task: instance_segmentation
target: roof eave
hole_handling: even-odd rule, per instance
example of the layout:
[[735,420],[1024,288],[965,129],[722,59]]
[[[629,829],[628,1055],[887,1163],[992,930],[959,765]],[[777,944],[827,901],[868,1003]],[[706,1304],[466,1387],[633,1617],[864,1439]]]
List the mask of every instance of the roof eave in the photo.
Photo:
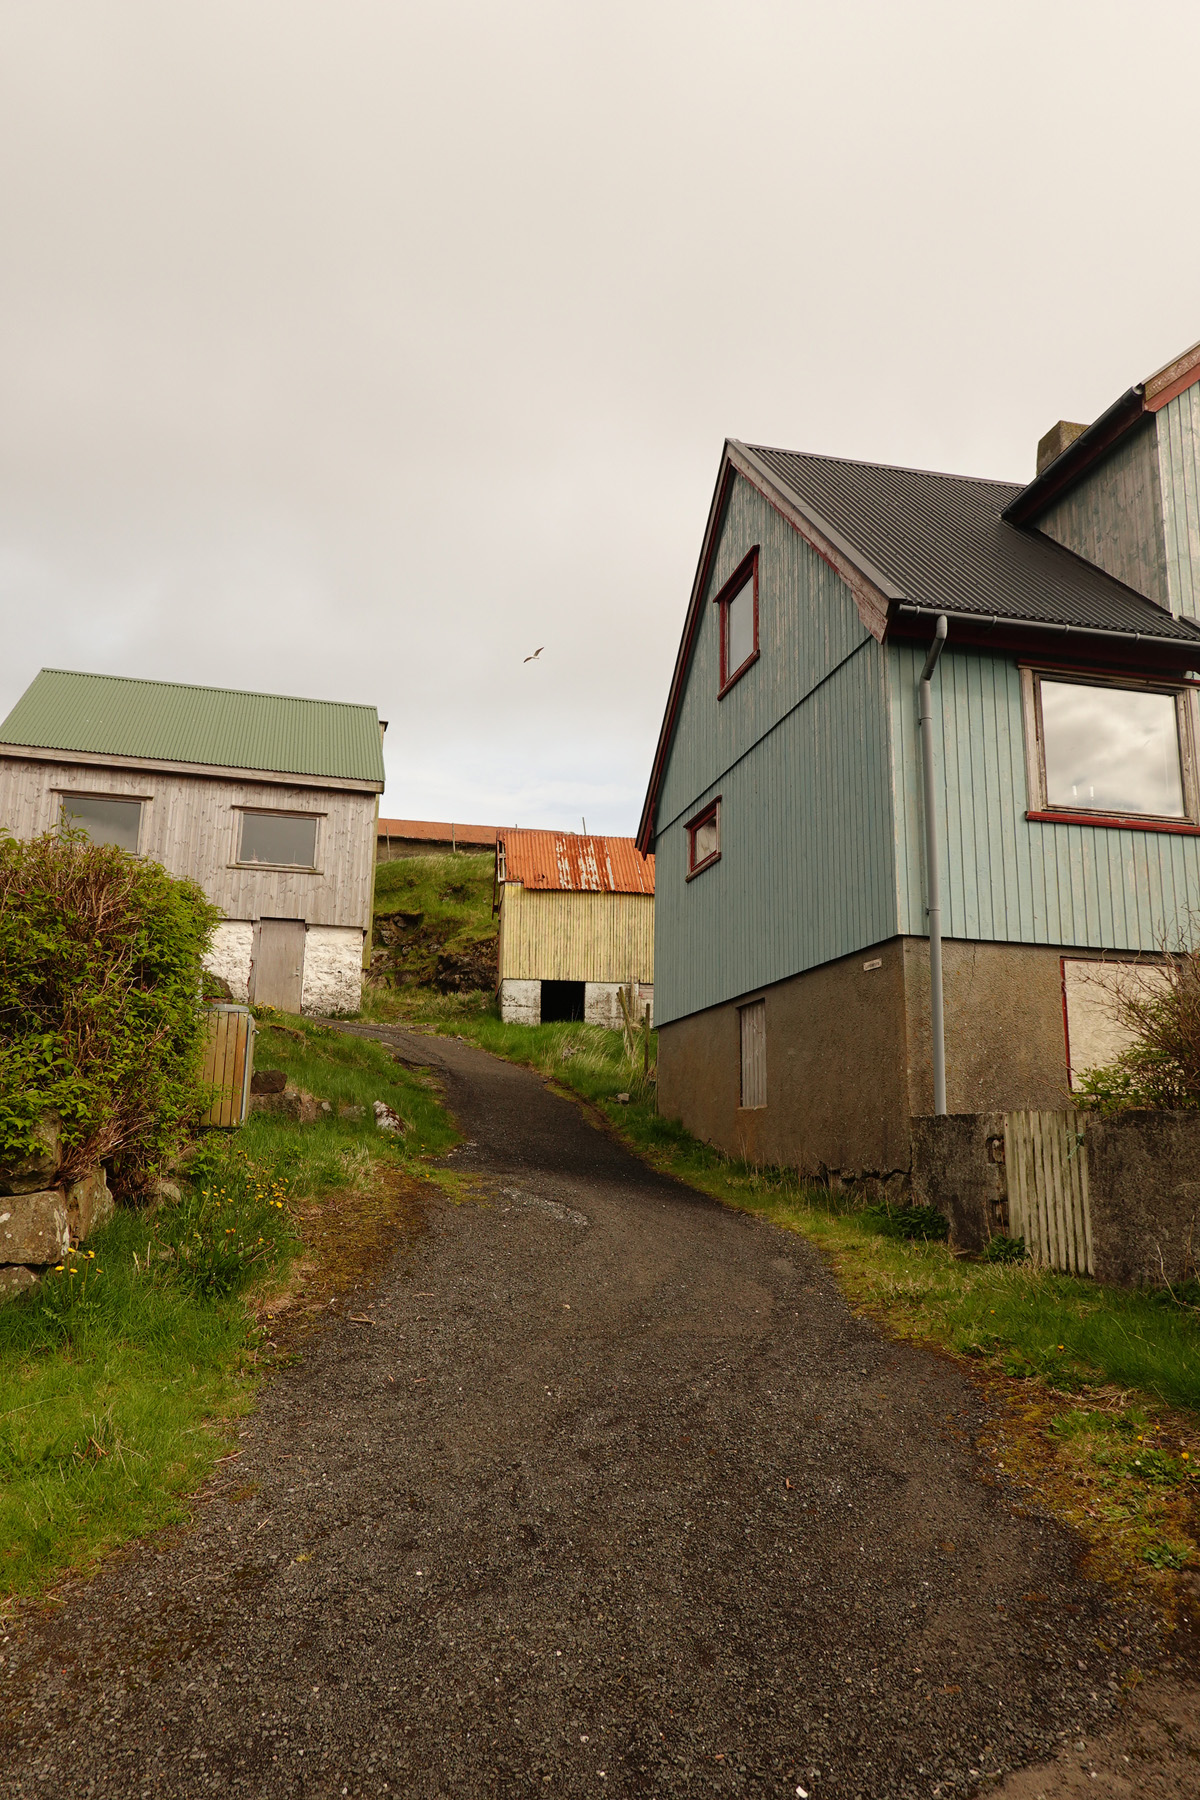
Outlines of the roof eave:
[[996,629],[1017,632],[1049,633],[1080,639],[1096,639],[1132,645],[1144,644],[1159,649],[1170,648],[1183,656],[1189,654],[1200,661],[1200,628],[1194,638],[1069,623],[1047,621],[953,610],[945,607],[904,602],[895,610],[896,619],[945,616],[949,620],[981,629]]
[[385,780],[335,775],[258,769],[239,766],[190,762],[161,758],[132,756],[101,752],[81,751],[52,746],[29,745],[0,741],[0,757],[38,760],[88,767],[145,770],[224,780],[322,788],[328,790],[359,792],[378,795],[384,791]]

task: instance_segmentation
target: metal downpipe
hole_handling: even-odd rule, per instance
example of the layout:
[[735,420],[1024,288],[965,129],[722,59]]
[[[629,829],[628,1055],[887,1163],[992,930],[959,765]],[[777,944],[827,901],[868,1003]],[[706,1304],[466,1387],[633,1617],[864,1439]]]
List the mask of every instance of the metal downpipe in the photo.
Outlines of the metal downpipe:
[[931,682],[947,637],[948,626],[945,614],[938,617],[934,636],[918,684],[918,709],[922,764],[925,856],[930,972],[930,991],[934,1110],[935,1115],[945,1115],[947,1111],[946,1088],[940,880],[936,825]]

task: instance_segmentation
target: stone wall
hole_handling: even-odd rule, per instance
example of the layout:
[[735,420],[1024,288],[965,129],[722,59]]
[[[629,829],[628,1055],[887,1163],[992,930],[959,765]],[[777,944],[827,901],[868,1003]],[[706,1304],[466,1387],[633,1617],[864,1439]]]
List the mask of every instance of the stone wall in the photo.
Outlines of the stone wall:
[[362,967],[364,936],[361,930],[340,927],[308,925],[305,942],[301,1009],[304,1015],[330,1016],[357,1013],[361,1005]]
[[61,1261],[64,1255],[112,1215],[114,1204],[103,1168],[96,1166],[72,1181],[61,1180],[61,1122],[56,1114],[46,1113],[38,1123],[36,1148],[19,1162],[0,1169],[0,1301],[33,1287],[47,1268]]

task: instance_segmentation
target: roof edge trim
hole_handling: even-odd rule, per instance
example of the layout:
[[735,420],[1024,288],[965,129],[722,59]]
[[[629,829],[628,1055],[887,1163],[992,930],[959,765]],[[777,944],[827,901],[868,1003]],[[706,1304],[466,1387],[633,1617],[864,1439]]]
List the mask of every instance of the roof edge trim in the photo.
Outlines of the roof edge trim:
[[28,759],[88,767],[129,769],[285,786],[305,786],[333,790],[381,794],[385,786],[384,780],[336,775],[319,775],[306,772],[270,770],[234,765],[200,763],[156,757],[143,757],[96,751],[80,751],[53,746],[27,745],[0,739],[0,758]]
[[1004,508],[1000,517],[1017,527],[1030,523],[1075,483],[1142,420],[1147,411],[1144,386],[1138,385],[1129,389],[1102,414]]
[[1011,630],[1044,632],[1086,639],[1098,638],[1118,640],[1125,643],[1143,643],[1158,646],[1168,646],[1176,650],[1190,650],[1200,660],[1200,637],[1194,640],[1152,633],[1015,618],[1002,615],[988,615],[955,611],[941,607],[905,602],[896,609],[896,617],[935,617],[943,615],[952,620],[978,627],[998,627]]

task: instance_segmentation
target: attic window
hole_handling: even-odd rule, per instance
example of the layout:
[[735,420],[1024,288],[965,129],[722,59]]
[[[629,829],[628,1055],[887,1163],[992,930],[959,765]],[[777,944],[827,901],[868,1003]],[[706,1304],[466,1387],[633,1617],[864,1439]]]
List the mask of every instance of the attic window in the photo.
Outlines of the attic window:
[[688,880],[720,859],[719,809],[720,803],[719,798],[712,802],[686,826],[688,845]]
[[759,552],[756,546],[743,561],[715,599],[720,611],[720,698],[758,658],[758,570]]
[[64,830],[82,831],[92,843],[117,847],[137,853],[140,834],[142,800],[95,795],[63,794],[61,798],[61,817]]
[[1123,686],[1107,681],[1027,671],[1027,713],[1032,713],[1033,737],[1034,810],[1051,814],[1095,814],[1119,819],[1131,817],[1181,822],[1197,816],[1191,790],[1191,702],[1187,691],[1148,684]]
[[291,868],[314,869],[316,865],[316,843],[317,817],[283,812],[248,811],[242,812],[238,861],[242,864]]

